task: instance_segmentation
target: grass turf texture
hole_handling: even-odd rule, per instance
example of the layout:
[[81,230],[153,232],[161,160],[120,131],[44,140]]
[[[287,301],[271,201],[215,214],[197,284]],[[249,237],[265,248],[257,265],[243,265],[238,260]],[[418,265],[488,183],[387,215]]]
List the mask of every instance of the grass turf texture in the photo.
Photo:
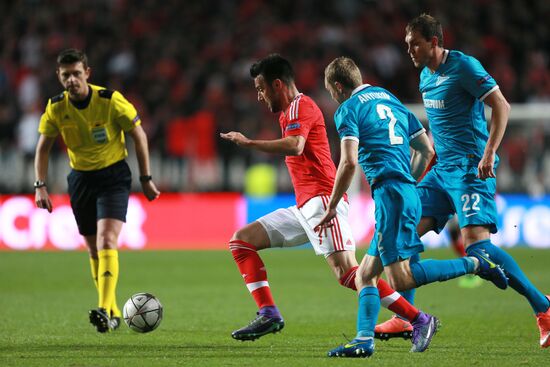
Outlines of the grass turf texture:
[[[0,366],[314,366],[347,366],[365,364],[380,366],[544,366],[550,361],[550,350],[541,350],[538,345],[538,330],[530,307],[524,299],[511,290],[502,291],[487,283],[476,289],[459,289],[457,280],[421,287],[417,293],[417,306],[440,317],[443,327],[425,353],[409,354],[410,342],[399,339],[376,343],[376,353],[368,360],[328,359],[325,352],[345,341],[342,332],[352,339],[355,331],[356,297],[354,293],[339,286],[322,258],[314,256],[311,250],[270,250],[262,252],[275,298],[287,324],[282,334],[268,335],[255,342],[239,342],[231,339],[230,332],[254,318],[255,306],[244,285],[229,252],[121,252],[121,273],[118,290],[118,300],[120,308],[131,294],[143,291],[154,293],[164,305],[164,319],[158,330],[148,334],[136,334],[123,325],[119,330],[105,335],[97,333],[88,322],[88,310],[96,305],[96,294],[89,274],[87,254],[83,252],[0,252],[0,308],[3,314],[0,329]],[[533,281],[543,291],[550,292],[550,251],[525,249],[510,250]],[[449,250],[429,251],[424,258],[444,258],[453,256]],[[385,320],[390,314],[383,309],[379,320]]]

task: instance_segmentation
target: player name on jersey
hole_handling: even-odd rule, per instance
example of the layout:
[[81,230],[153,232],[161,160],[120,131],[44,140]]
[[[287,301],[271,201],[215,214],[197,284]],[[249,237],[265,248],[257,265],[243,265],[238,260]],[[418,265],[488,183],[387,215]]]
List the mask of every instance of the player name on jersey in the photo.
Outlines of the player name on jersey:
[[389,100],[390,96],[386,93],[382,92],[373,92],[371,93],[366,93],[360,94],[357,96],[360,102],[363,103],[367,102],[371,100],[384,99]]

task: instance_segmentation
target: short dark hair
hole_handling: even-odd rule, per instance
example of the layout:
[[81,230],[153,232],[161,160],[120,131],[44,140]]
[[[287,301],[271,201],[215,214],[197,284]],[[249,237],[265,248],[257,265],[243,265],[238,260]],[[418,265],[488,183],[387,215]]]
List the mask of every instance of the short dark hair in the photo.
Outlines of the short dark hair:
[[295,75],[290,62],[278,54],[271,54],[265,58],[254,63],[250,68],[250,74],[252,78],[256,78],[257,76],[262,75],[268,84],[271,84],[274,80],[279,79],[283,81],[287,86],[294,82]]
[[74,48],[70,48],[62,51],[58,54],[57,59],[57,66],[64,65],[73,64],[81,61],[85,69],[88,67],[88,62],[86,54],[80,50]]
[[443,35],[442,26],[440,22],[435,18],[428,14],[424,13],[409,22],[406,27],[406,31],[407,33],[415,31],[421,35],[427,40],[431,40],[435,36],[438,40],[438,46],[443,48]]

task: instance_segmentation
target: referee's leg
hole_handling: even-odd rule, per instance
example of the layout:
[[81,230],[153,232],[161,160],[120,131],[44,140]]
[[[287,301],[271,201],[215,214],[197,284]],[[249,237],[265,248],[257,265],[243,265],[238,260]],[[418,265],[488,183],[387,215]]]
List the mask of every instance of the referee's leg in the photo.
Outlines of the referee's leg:
[[98,220],[97,225],[97,246],[99,263],[98,266],[98,282],[99,302],[98,307],[105,309],[108,315],[114,317],[120,317],[120,311],[116,304],[116,289],[119,273],[119,266],[117,245],[119,236],[124,222],[118,219],[108,218],[103,218]]

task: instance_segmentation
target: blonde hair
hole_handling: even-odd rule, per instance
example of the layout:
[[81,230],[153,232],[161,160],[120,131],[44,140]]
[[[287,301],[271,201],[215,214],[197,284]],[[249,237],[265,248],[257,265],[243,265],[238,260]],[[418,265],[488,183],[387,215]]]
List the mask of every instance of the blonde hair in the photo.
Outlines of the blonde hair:
[[348,89],[354,89],[362,84],[362,76],[360,70],[352,59],[347,57],[338,57],[331,62],[325,69],[325,82],[332,84],[339,82],[344,87]]

